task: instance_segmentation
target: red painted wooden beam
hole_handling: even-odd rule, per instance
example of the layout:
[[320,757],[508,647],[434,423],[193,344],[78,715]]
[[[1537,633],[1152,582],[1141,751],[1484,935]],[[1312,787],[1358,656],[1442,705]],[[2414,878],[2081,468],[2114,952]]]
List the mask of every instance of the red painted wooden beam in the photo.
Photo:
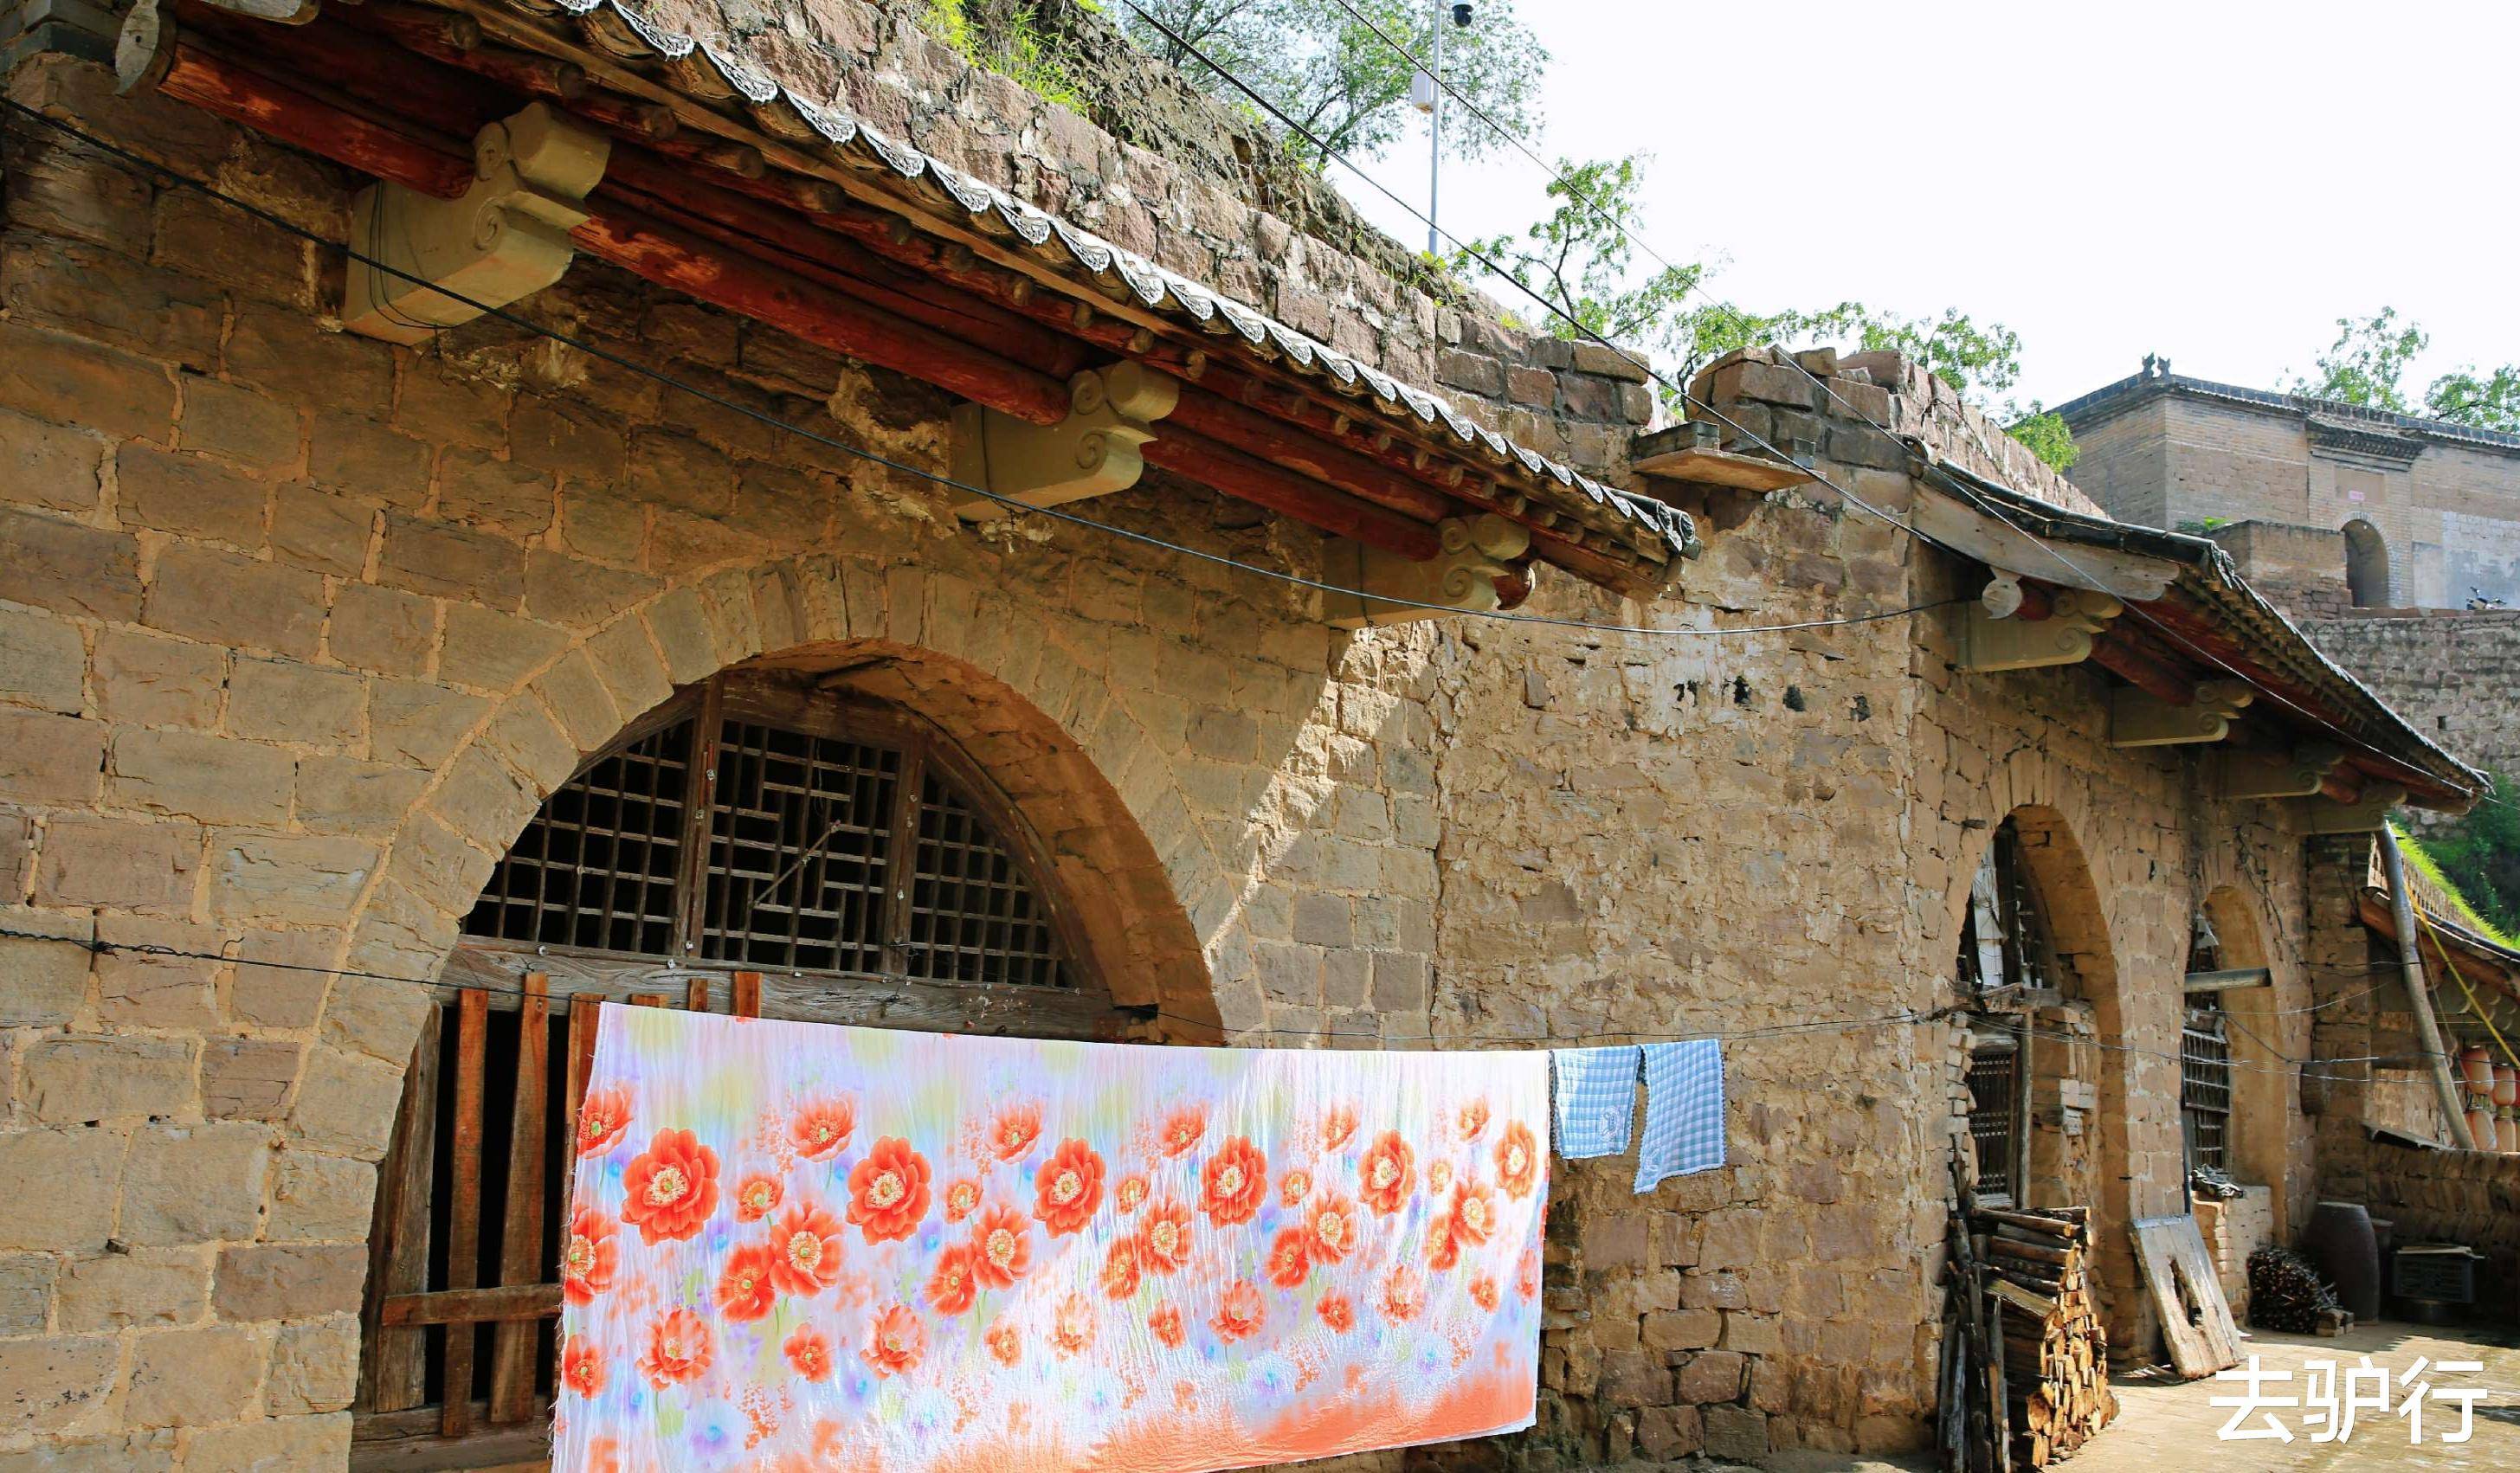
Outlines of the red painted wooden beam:
[[1166,425],[1155,439],[1140,447],[1147,464],[1171,469],[1234,496],[1300,519],[1315,526],[1416,560],[1432,559],[1441,550],[1432,526],[1296,476],[1223,444],[1191,431]]
[[169,42],[166,68],[157,87],[165,95],[304,148],[375,177],[398,183],[437,199],[461,198],[475,176],[472,161],[431,148],[376,123],[319,102],[299,90],[230,64],[187,40]]

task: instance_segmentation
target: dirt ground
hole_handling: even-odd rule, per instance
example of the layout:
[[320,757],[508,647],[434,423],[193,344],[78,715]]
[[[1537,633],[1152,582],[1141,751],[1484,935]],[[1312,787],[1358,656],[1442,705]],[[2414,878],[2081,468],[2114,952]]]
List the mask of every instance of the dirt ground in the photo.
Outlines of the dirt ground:
[[[2422,1444],[2409,1446],[2408,1422],[2393,1413],[2359,1412],[2354,1430],[2345,1441],[2312,1442],[2316,1426],[2303,1406],[2275,1409],[2272,1414],[2293,1433],[2293,1440],[2223,1441],[2217,1436],[2236,1408],[2211,1405],[2214,1397],[2236,1398],[2247,1389],[2239,1382],[2209,1379],[2192,1383],[2127,1375],[2114,1383],[2124,1407],[2118,1420],[2075,1456],[2052,1466],[2074,1473],[2330,1473],[2334,1470],[2520,1470],[2520,1332],[2471,1327],[2434,1328],[2378,1320],[2340,1337],[2320,1338],[2251,1331],[2244,1352],[2256,1352],[2261,1369],[2290,1372],[2290,1380],[2266,1382],[2266,1395],[2303,1399],[2309,1362],[2322,1360],[2359,1368],[2364,1356],[2396,1376],[2425,1361],[2482,1362],[2481,1371],[2418,1376],[2438,1389],[2480,1388],[2468,1442],[2445,1445],[2440,1434],[2458,1428],[2457,1405],[2428,1400],[2422,1407]],[[1798,1457],[1778,1464],[1791,1473],[1912,1473],[1932,1466],[1929,1461]],[[2252,1412],[2249,1423],[2263,1426],[2263,1416]]]

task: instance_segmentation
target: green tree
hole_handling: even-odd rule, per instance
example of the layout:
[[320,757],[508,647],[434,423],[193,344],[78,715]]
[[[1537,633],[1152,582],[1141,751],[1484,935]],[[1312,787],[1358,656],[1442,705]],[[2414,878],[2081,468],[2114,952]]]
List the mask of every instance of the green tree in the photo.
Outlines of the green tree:
[[2420,846],[2433,859],[2441,872],[2484,920],[2507,935],[2520,935],[2520,785],[2501,773],[2490,773],[2491,790],[2469,813],[2427,833]]
[[2409,362],[2429,346],[2431,336],[2414,322],[2401,322],[2394,308],[2385,306],[2369,319],[2337,319],[2338,335],[2331,347],[2316,359],[2314,375],[2295,375],[2286,388],[2293,393],[2399,413],[2419,413],[2466,426],[2520,432],[2520,365],[2504,365],[2485,375],[2468,366],[2434,379],[2416,401],[2404,385]]
[[[2019,335],[2001,323],[1981,323],[1955,307],[1933,318],[1909,318],[1851,300],[1823,308],[1757,312],[1704,292],[1712,271],[1706,263],[1665,264],[1639,277],[1637,237],[1645,155],[1608,160],[1561,160],[1548,192],[1552,209],[1521,233],[1474,243],[1448,264],[1466,275],[1484,257],[1556,309],[1546,326],[1559,336],[1598,335],[1642,349],[1667,379],[1684,383],[1705,364],[1734,349],[1760,345],[1850,345],[1861,350],[1897,349],[1972,398],[1993,404],[2016,384],[2020,372]],[[2023,409],[2005,399],[1998,411],[2035,454],[2061,470],[2079,454],[2062,420],[2035,402]]]
[[2408,363],[2429,344],[2429,335],[2411,322],[2401,326],[2395,308],[2385,307],[2368,319],[2337,319],[2338,335],[2329,348],[2315,360],[2315,375],[2296,375],[2286,388],[2292,393],[2405,414],[2409,407],[2402,382]]
[[[1414,114],[1409,103],[1414,65],[1334,0],[1135,0],[1110,11],[1140,47],[1173,64],[1191,83],[1240,106],[1240,90],[1191,53],[1193,47],[1277,106],[1336,154],[1372,156],[1381,153],[1407,132]],[[1528,136],[1540,121],[1540,83],[1551,57],[1514,12],[1513,0],[1479,0],[1473,26],[1445,29],[1442,67],[1445,82],[1517,136]],[[1387,35],[1423,58],[1429,45],[1427,6],[1418,0],[1348,0]],[[1467,118],[1444,131],[1448,155],[1478,156],[1503,142],[1492,128]],[[1303,138],[1289,134],[1284,142],[1302,157],[1314,152]],[[1448,100],[1448,118],[1461,110]]]

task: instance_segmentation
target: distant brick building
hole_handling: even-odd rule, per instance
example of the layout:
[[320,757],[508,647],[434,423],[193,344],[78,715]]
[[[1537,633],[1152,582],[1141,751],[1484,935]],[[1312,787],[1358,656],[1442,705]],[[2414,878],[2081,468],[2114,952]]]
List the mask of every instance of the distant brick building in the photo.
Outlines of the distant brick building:
[[2059,407],[2083,451],[2070,478],[2114,517],[2149,525],[2208,532],[2230,552],[2253,582],[2297,614],[2332,614],[2350,607],[2461,608],[2476,595],[2520,603],[2520,435],[2173,375],[2166,360],[2146,359],[2145,370]]

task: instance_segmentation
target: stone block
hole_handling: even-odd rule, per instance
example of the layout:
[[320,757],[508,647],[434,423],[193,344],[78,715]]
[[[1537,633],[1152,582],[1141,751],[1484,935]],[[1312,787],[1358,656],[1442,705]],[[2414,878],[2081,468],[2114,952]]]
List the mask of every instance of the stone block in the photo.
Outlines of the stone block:
[[548,793],[574,774],[581,758],[573,742],[539,700],[528,694],[504,701],[480,739],[487,749],[523,777],[536,794]]
[[92,954],[81,947],[59,940],[0,937],[0,1027],[51,1027],[71,1021],[87,995]]
[[295,402],[324,405],[380,405],[389,401],[393,391],[392,351],[383,343],[322,326],[302,310],[240,300],[224,346],[223,361],[229,376],[263,385]]
[[[94,967],[101,1019],[110,1026],[200,1031],[219,1022],[212,980],[223,963],[190,957],[169,957],[136,949],[101,953]],[[101,939],[124,947],[163,946],[188,951],[214,951],[221,942],[217,932],[176,924],[114,917],[100,920]]]
[[319,756],[300,759],[297,770],[296,818],[307,828],[322,832],[375,834],[385,832],[401,822],[428,782],[427,772],[399,765]]
[[445,686],[413,681],[378,681],[370,692],[371,754],[374,758],[432,770],[452,755],[467,734],[491,709],[489,700]]
[[282,1153],[278,1158],[265,1232],[270,1241],[362,1240],[369,1232],[376,1180],[376,1166],[352,1159],[293,1150]]
[[1784,1348],[1778,1321],[1768,1316],[1729,1310],[1724,1313],[1724,1327],[1717,1343],[1720,1349],[1753,1355],[1773,1355],[1780,1353]]
[[142,605],[137,541],[128,533],[112,532],[13,508],[0,508],[0,587],[8,588],[10,601],[68,614],[111,620],[128,620],[136,617]]
[[250,1327],[221,1325],[155,1331],[135,1337],[122,1404],[123,1421],[137,1427],[200,1426],[235,1421],[248,1412],[263,1372],[265,1357],[258,1332]]
[[101,723],[46,713],[0,709],[0,798],[41,803],[71,804],[92,802],[100,790],[106,727]]
[[[517,401],[510,426],[511,455],[518,465],[566,474],[574,480],[605,484],[616,479],[622,474],[625,441],[622,432],[588,410],[565,399],[526,395]],[[720,314],[708,314],[731,330],[736,322]]]
[[300,448],[299,416],[294,408],[248,389],[216,379],[188,375],[177,379],[183,395],[178,430],[180,446],[186,450],[211,453],[242,464],[272,468],[294,464]]
[[1642,1344],[1650,1349],[1669,1351],[1700,1350],[1714,1346],[1721,1332],[1722,1318],[1719,1312],[1708,1309],[1681,1309],[1645,1315],[1642,1322]]
[[317,1151],[354,1153],[370,1157],[381,1155],[388,1143],[401,1094],[402,1066],[322,1046],[312,1050],[304,1068],[288,1124],[292,1142]]
[[1669,1462],[1700,1451],[1703,1446],[1703,1425],[1699,1408],[1690,1406],[1642,1408],[1637,1415],[1637,1449],[1648,1458]]
[[210,1467],[225,1473],[297,1473],[301,1470],[344,1466],[349,1457],[353,1420],[345,1410],[325,1414],[270,1417],[239,1425],[205,1430],[191,1437],[186,1468]]
[[422,519],[391,512],[386,514],[377,577],[378,582],[411,592],[467,600],[511,611],[521,603],[523,589],[523,548],[503,537],[451,523]]
[[273,835],[220,829],[212,834],[209,850],[209,902],[212,915],[221,919],[275,925],[327,925],[346,921],[380,856],[376,845],[344,837]]
[[64,1266],[57,1283],[58,1325],[66,1332],[75,1333],[194,1324],[206,1315],[209,1275],[205,1258],[198,1252],[147,1251],[136,1253],[109,1253],[72,1260]]
[[182,726],[205,730],[216,724],[224,687],[226,652],[216,646],[176,639],[133,629],[101,628],[96,634],[94,683],[99,713],[111,721],[133,726]]
[[333,607],[327,646],[334,658],[349,666],[390,676],[416,676],[426,674],[435,643],[439,603],[433,600],[362,582],[343,585]]
[[[429,805],[430,812],[455,831],[494,857],[504,852],[513,838],[532,815],[537,802],[516,776],[479,745],[469,748],[452,763]],[[472,895],[460,897],[468,909]]]
[[108,793],[115,804],[208,823],[287,823],[294,783],[294,759],[285,750],[248,741],[176,732],[125,730],[114,743]]
[[1710,1456],[1756,1464],[1767,1462],[1772,1451],[1765,1414],[1753,1408],[1732,1406],[1707,1406],[1702,1409],[1704,1431],[1703,1450]]
[[662,659],[647,636],[645,626],[637,619],[623,619],[586,642],[585,652],[617,708],[626,718],[646,711],[667,699],[673,690],[665,674]]
[[35,1338],[0,1341],[0,1438],[59,1433],[87,1418],[110,1394],[121,1350],[116,1337],[52,1335]]
[[143,1037],[69,1037],[41,1039],[25,1050],[20,1092],[34,1119],[45,1124],[76,1124],[177,1115],[196,1103],[196,1042]]
[[274,1333],[269,1369],[264,1384],[264,1410],[271,1415],[290,1416],[340,1410],[348,1406],[356,1390],[360,1355],[359,1323],[355,1314],[345,1314],[304,1323],[282,1326]]
[[316,572],[354,579],[364,572],[377,522],[376,513],[367,503],[300,484],[288,484],[277,489],[268,540],[276,558]]
[[430,450],[425,442],[365,419],[335,413],[317,413],[312,420],[309,440],[308,476],[315,487],[412,511],[425,504],[429,493]]
[[106,441],[83,427],[65,425],[0,409],[0,499],[47,510],[91,513],[100,504],[102,485],[100,469]]
[[178,545],[167,549],[159,558],[141,616],[146,624],[169,633],[305,659],[315,656],[326,613],[322,579],[314,572],[212,550]]
[[1600,1378],[1596,1394],[1598,1401],[1609,1406],[1643,1406],[1667,1405],[1673,1401],[1674,1379],[1661,1355],[1640,1350],[1605,1353],[1602,1357]]
[[1690,1358],[1680,1369],[1677,1382],[1680,1401],[1692,1404],[1729,1403],[1737,1399],[1743,1392],[1748,1360],[1737,1351],[1710,1350]]
[[80,338],[11,322],[0,324],[0,406],[56,423],[77,425],[108,435],[167,442],[171,436],[176,405],[175,386],[166,370],[155,363]]
[[367,1263],[367,1246],[356,1242],[339,1244],[260,1244],[225,1247],[218,1252],[212,1282],[211,1305],[221,1319],[232,1322],[266,1319],[298,1320],[358,1313]]
[[654,577],[549,551],[537,550],[529,553],[526,574],[526,608],[534,617],[583,629],[601,625],[652,596],[660,585]]
[[551,624],[463,603],[450,603],[446,607],[444,643],[439,664],[439,678],[454,684],[502,692],[512,690],[568,647],[568,633]]
[[116,507],[124,523],[257,549],[262,543],[271,488],[223,462],[196,454],[156,450],[126,443],[116,456]]
[[242,1123],[146,1127],[134,1135],[122,1178],[123,1191],[118,1236],[135,1245],[186,1246],[209,1241],[252,1238],[265,1193],[270,1152],[268,1129]]
[[83,1252],[101,1250],[115,1228],[115,1205],[126,1142],[120,1134],[107,1130],[74,1128],[0,1132],[0,1202],[44,1203],[44,1211],[0,1213],[0,1249]]
[[255,740],[338,748],[353,746],[364,733],[367,683],[355,674],[292,662],[240,657],[232,671],[226,724],[229,733]]
[[213,1120],[278,1121],[289,1087],[293,1081],[303,1046],[289,1042],[214,1038],[206,1043],[202,1062],[202,1112]]
[[1589,1271],[1652,1267],[1650,1248],[1650,1221],[1645,1213],[1614,1209],[1604,1212],[1597,1207],[1582,1225],[1580,1241],[1583,1265]]
[[81,711],[86,653],[76,627],[43,612],[0,607],[0,703],[22,705],[44,711],[75,715]]
[[42,1333],[50,1322],[54,1287],[57,1277],[58,1262],[52,1255],[31,1253],[0,1253],[0,1338]]
[[338,936],[318,932],[247,932],[237,952],[241,959],[228,985],[228,1010],[237,1021],[259,1028],[293,1030],[314,1025],[331,982],[330,967],[338,945]]
[[429,994],[414,984],[364,977],[344,977],[335,988],[323,1017],[322,1038],[325,1043],[400,1067],[408,1063],[423,1022],[432,1004]]
[[446,519],[518,537],[527,537],[550,529],[557,517],[556,480],[550,472],[495,457],[482,450],[459,447],[446,450],[439,462],[436,513]]

